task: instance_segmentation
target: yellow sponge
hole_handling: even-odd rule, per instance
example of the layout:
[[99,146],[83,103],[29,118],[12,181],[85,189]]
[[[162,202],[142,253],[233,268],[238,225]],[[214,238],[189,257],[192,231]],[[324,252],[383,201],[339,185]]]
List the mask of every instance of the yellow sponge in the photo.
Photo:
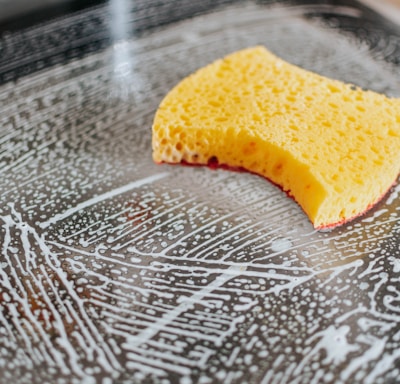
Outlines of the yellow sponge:
[[323,77],[290,64],[276,57],[263,47],[254,47],[234,53],[201,69],[181,82],[164,98],[155,116],[153,127],[153,158],[155,162],[200,164],[225,166],[236,169],[243,169],[263,176],[277,184],[298,202],[317,229],[336,226],[358,216],[378,202],[396,180],[400,170],[400,100],[388,98],[382,95]]

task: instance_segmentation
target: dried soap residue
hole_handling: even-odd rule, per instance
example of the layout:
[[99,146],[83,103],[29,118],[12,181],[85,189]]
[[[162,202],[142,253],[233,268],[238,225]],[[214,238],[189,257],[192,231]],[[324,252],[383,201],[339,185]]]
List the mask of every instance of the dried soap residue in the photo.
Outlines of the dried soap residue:
[[[320,73],[399,96],[397,72],[373,56],[365,47],[327,27],[322,21],[303,17],[310,7],[271,7],[248,4],[229,7],[162,30],[122,44],[124,61],[133,58],[124,82],[115,82],[114,50],[109,49],[0,88],[1,151],[0,214],[0,377],[8,382],[97,383],[127,382],[228,383],[388,383],[400,377],[399,297],[400,274],[398,186],[371,214],[328,233],[315,232],[299,207],[278,189],[254,175],[185,167],[155,166],[150,159],[151,121],[159,100],[183,76],[225,54],[260,42],[285,59]],[[360,17],[349,8],[339,9],[350,17]],[[323,7],[334,14],[338,8]]]

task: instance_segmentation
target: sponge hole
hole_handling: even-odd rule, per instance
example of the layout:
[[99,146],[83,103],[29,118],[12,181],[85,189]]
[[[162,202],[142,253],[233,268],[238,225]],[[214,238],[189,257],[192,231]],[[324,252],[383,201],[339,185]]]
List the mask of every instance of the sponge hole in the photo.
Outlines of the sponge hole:
[[332,93],[336,93],[340,92],[340,89],[334,85],[332,84],[328,84],[328,88]]
[[208,161],[208,165],[210,168],[214,168],[218,167],[219,162],[218,157],[214,156],[210,156],[212,157],[209,157]]
[[283,171],[284,166],[284,162],[283,161],[280,161],[276,162],[272,170],[273,175],[277,177],[281,175]]
[[400,132],[397,132],[392,129],[389,129],[388,131],[388,135],[394,137],[400,137]]
[[334,188],[335,192],[339,193],[339,194],[343,192],[343,188],[341,186],[337,185],[335,185]]
[[257,152],[257,146],[256,142],[250,142],[243,145],[242,150],[243,155],[248,156],[252,155]]
[[356,137],[358,141],[363,142],[365,142],[366,141],[364,136],[359,135]]
[[362,105],[358,105],[357,104],[356,109],[361,112],[365,112],[366,111],[365,107],[361,106]]
[[221,107],[221,103],[217,101],[213,100],[210,100],[209,103],[209,105],[213,106],[211,107],[215,107],[217,108]]
[[252,114],[254,115],[252,116],[253,120],[257,122],[261,122],[262,120],[261,116],[256,114]]

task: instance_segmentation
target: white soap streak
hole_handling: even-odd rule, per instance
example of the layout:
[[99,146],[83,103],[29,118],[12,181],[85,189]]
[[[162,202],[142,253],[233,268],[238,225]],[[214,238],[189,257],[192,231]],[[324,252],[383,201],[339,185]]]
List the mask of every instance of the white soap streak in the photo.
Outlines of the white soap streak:
[[168,176],[168,173],[162,173],[153,175],[143,179],[137,180],[133,182],[100,195],[87,200],[73,207],[62,213],[53,216],[50,220],[40,223],[39,226],[44,229],[84,209],[99,203],[105,200],[107,200],[124,193],[129,192],[129,191],[157,181]]
[[165,351],[149,350],[142,349],[139,347],[134,347],[133,345],[129,344],[128,348],[129,350],[128,354],[132,356],[131,353],[132,351],[136,356],[141,355],[150,359],[154,365],[155,360],[164,364],[172,365],[172,371],[179,371],[184,370],[186,375],[191,373],[189,367],[198,367],[198,362],[190,358],[170,354],[166,354]]
[[[255,223],[248,226],[242,230],[244,232],[248,229],[259,228],[256,230],[251,232],[246,235],[242,235],[242,231],[239,231],[240,237],[240,243],[233,248],[229,251],[224,254],[223,259],[225,260],[229,258],[234,254],[236,255],[240,250],[250,247],[253,253],[258,250],[264,250],[269,245],[271,236],[277,233],[282,233],[282,227],[272,229],[267,232],[266,233],[265,228],[261,227],[259,223]],[[275,252],[277,251],[269,252],[266,256],[264,251],[261,255],[256,257],[249,262],[253,265],[261,261],[271,259],[284,251],[280,250],[282,252]],[[234,256],[236,260],[240,260],[241,257]],[[294,247],[292,244],[290,251],[293,251]],[[249,240],[245,241],[247,238],[251,238]],[[261,240],[261,244],[257,243]],[[257,236],[255,235],[260,234]]]
[[[182,323],[176,320],[172,320],[171,317],[180,317],[175,313],[176,309],[175,308],[167,312],[168,317],[161,317],[169,320],[164,323],[158,323],[158,327],[153,328],[154,334],[148,333],[150,327],[153,327],[151,320],[154,320],[150,315],[147,322],[138,322],[137,325],[148,327],[143,331],[136,330],[140,332],[139,336],[143,341],[143,338],[154,343],[154,341],[151,337],[156,335],[160,330],[164,329],[164,332],[171,332],[182,337],[196,337],[198,341],[202,339],[204,340],[215,341],[215,336],[211,337],[204,337],[204,328],[199,326],[197,331],[192,331],[190,326],[182,325]],[[274,273],[270,274],[265,272],[266,268],[282,268],[282,265],[268,264],[260,264],[258,268],[261,268],[260,272],[243,270],[240,271],[240,276],[246,276],[253,277],[257,276],[267,278],[286,280],[288,284],[283,284],[264,293],[272,292],[279,293],[281,289],[292,289],[297,286],[303,284],[307,281],[316,276],[313,270],[309,268],[303,269],[311,273],[306,276],[302,276],[300,280],[298,277],[291,277],[284,274]],[[53,242],[51,242],[53,245],[66,248],[71,251],[88,256],[96,257],[108,262],[117,262],[121,265],[130,266],[130,263],[125,262],[108,257],[99,255],[98,253],[94,254]],[[198,303],[199,301],[198,293],[194,293],[191,298],[185,298],[183,303],[187,306]],[[127,327],[123,332],[118,332],[116,327],[109,333],[115,333],[121,336],[131,339],[130,333],[134,329]],[[206,268],[207,274],[213,273],[224,274],[229,274],[229,271],[219,268]],[[159,280],[154,279],[154,290],[148,291],[146,292],[157,292],[157,290],[163,289],[162,280],[158,279]],[[162,371],[164,375],[168,371],[174,371],[175,369],[183,374],[186,368],[182,372],[182,367],[178,365],[176,368],[168,365],[171,368]],[[177,284],[176,287],[176,293],[183,291],[179,288],[186,287],[188,293],[193,287],[187,285]],[[139,347],[133,347],[129,357],[135,359],[136,353],[140,351]],[[172,264],[164,264],[162,268],[172,270],[176,268],[176,266]],[[91,304],[96,304],[100,306],[104,306],[103,303],[95,300],[91,300]],[[358,260],[356,260],[354,265],[349,265],[346,267],[359,267],[360,265]],[[216,260],[210,263],[210,266],[219,264],[221,268],[221,262]],[[181,266],[180,268],[189,272],[192,268],[188,266]],[[157,271],[158,269],[151,266],[143,266],[146,269]],[[332,268],[331,271],[343,271],[343,268]],[[154,258],[155,254],[148,254],[144,253],[143,256],[151,257]],[[165,259],[166,255],[162,252],[157,255]],[[236,290],[227,289],[226,287],[222,290],[226,292],[230,291],[234,292]],[[155,356],[158,368],[160,366],[157,360],[160,356],[153,355]],[[257,295],[257,290],[247,291]],[[187,255],[181,257],[181,260],[187,260]],[[208,298],[211,299],[213,295],[209,291]],[[187,311],[188,306],[182,310],[182,314]],[[172,260],[177,261],[178,257],[171,257]],[[78,270],[81,270],[85,268],[83,264]],[[234,276],[238,276],[237,271],[234,271]],[[75,264],[77,263],[71,260],[71,264]],[[290,270],[290,268],[286,266],[285,270]],[[78,362],[73,362],[72,365],[78,364]],[[222,299],[221,292],[218,296]],[[162,349],[162,344],[157,345]],[[278,253],[282,251],[282,249],[278,249]],[[224,263],[229,267],[230,263]],[[65,348],[69,348],[60,343]],[[161,366],[163,366],[164,362],[161,362]],[[166,359],[173,355],[170,354]],[[124,287],[128,288],[129,284]],[[253,264],[251,268],[255,268]],[[182,307],[182,303],[178,305]],[[142,371],[146,371],[145,367]],[[246,266],[246,263],[241,264]],[[212,329],[210,326],[209,331]],[[224,279],[227,281],[230,279]],[[26,245],[24,248],[27,249]],[[98,276],[101,277],[100,273]],[[22,233],[27,233],[27,231]],[[104,312],[103,314],[108,314]]]
[[[104,222],[103,226],[99,228],[95,228],[93,232],[97,232],[103,229],[110,228],[113,226],[108,222],[123,215],[129,212],[131,208],[127,207],[123,209],[112,214],[108,216],[105,216],[101,222]],[[89,234],[91,233],[91,229],[98,226],[100,222],[101,221],[93,221],[88,225],[77,231],[72,231],[69,235],[64,237],[66,241],[67,240],[78,236],[81,234],[87,233]],[[125,226],[130,223],[122,223],[118,228]]]
[[[3,333],[6,337],[7,342],[11,344],[17,344],[17,340],[16,336],[13,331],[12,326],[10,323],[9,319],[7,319],[4,315],[3,311],[5,312],[7,307],[11,304],[4,304],[4,308],[1,309],[0,314],[0,323],[2,327],[3,331]],[[0,270],[0,277],[1,275],[1,268]],[[3,299],[4,297],[4,292],[3,294]],[[6,331],[4,334],[4,330]],[[3,281],[0,282],[3,283]]]
[[[243,262],[228,261],[208,259],[201,265],[189,265],[179,264],[178,268],[176,262],[187,261],[186,256],[170,256],[164,253],[165,249],[161,252],[143,252],[131,245],[131,252],[142,257],[154,259],[160,258],[161,259],[169,259],[174,262],[168,263],[162,262],[159,266],[162,270],[167,271],[177,269],[184,271],[191,272],[196,271],[203,272],[207,275],[211,273],[219,273],[223,274],[228,273],[230,267],[242,268],[242,275],[252,277],[258,277],[275,276],[280,279],[290,279],[294,278],[286,273],[293,271],[293,266],[283,264],[267,263]],[[310,279],[311,278],[319,274],[324,274],[323,270],[316,271],[311,267],[296,267],[296,272],[308,273]],[[281,275],[274,273],[268,274],[269,269],[285,271],[286,272]],[[157,271],[156,265],[153,261],[153,265],[149,267]],[[65,248],[72,249],[61,245],[63,244],[53,243]],[[86,252],[87,256],[92,256],[94,255]],[[140,268],[147,268],[141,265]],[[251,270],[246,269],[251,266]],[[102,257],[100,254],[96,257]],[[78,253],[83,251],[77,250]],[[194,264],[197,261],[193,260]]]
[[[369,344],[370,348],[365,351],[360,355],[350,360],[346,368],[341,372],[340,377],[343,382],[349,382],[351,376],[355,374],[357,371],[380,358],[384,350],[385,346],[387,342],[386,338],[379,339],[375,337],[367,336],[364,337],[360,336],[359,341]],[[366,381],[364,378],[363,383],[369,383],[374,384],[374,381]],[[346,353],[345,349],[342,353]],[[370,376],[371,378],[374,376]]]
[[[306,344],[316,344],[306,354],[293,372],[293,376],[298,376],[309,362],[318,357],[322,350],[327,354],[322,364],[336,364],[344,361],[347,359],[347,355],[360,349],[357,345],[350,344],[347,340],[347,335],[351,329],[347,326],[342,326],[337,328],[332,324],[325,329],[316,333],[308,339]],[[301,378],[293,381],[297,383]]]
[[[67,367],[71,367],[73,372],[82,378],[86,374],[83,372],[79,363],[79,357],[76,353],[72,345],[65,327],[63,316],[60,314],[64,311],[61,311],[56,307],[54,302],[49,298],[50,291],[44,291],[43,284],[36,284],[40,289],[42,297],[53,317],[52,327],[56,328],[58,333],[57,344],[64,350],[68,357],[67,358],[68,364],[65,364],[64,357],[60,355],[56,356],[58,357],[57,365],[62,364],[63,374],[71,374],[71,370]],[[59,304],[60,300],[56,289],[52,286],[52,292]],[[41,270],[44,276],[48,275],[42,265]],[[52,285],[52,283],[51,279],[47,278],[47,284]],[[53,346],[52,350],[56,349]]]
[[[103,275],[103,274],[92,271],[88,271],[84,263],[71,260],[70,259],[69,263],[73,270],[74,271],[78,273],[82,271],[87,271],[88,275],[99,278],[101,282],[101,280],[105,283],[111,283],[111,280]],[[140,287],[134,286],[132,284],[113,281],[113,285],[114,284],[120,287],[128,289],[132,291],[135,291],[141,294],[145,297],[149,295],[148,291]],[[79,268],[76,267],[79,266]]]
[[[193,293],[192,297],[183,297],[181,301],[178,305],[168,312],[163,314],[162,316],[153,323],[152,327],[144,330],[139,334],[134,336],[126,345],[127,348],[133,347],[137,347],[142,344],[146,343],[146,341],[151,339],[161,331],[167,329],[170,323],[175,320],[195,304],[200,302],[211,293],[223,285],[228,281],[234,277],[241,274],[243,270],[240,268],[236,268],[232,266],[229,270],[230,274],[226,273],[217,276],[215,280],[197,292]],[[216,344],[219,344],[218,339],[215,339]]]
[[[46,172],[44,172],[40,174],[36,174],[36,171],[32,172],[34,176],[30,178],[24,182],[19,184],[18,187],[16,187],[9,189],[5,191],[1,194],[1,197],[8,195],[11,193],[16,193],[17,190],[27,186],[28,185],[38,180],[48,177],[53,173],[57,171],[57,167],[52,169]],[[64,164],[67,166],[70,164]]]
[[[368,356],[372,362],[374,362],[374,367],[372,370],[363,380],[365,384],[375,384],[381,376],[382,376],[386,373],[391,371],[396,366],[396,362],[400,359],[400,349],[395,350],[389,354],[383,354],[383,350],[384,346],[379,340],[377,348],[382,347],[382,352],[380,355],[378,350],[375,351]],[[378,362],[375,362],[372,355],[377,355]]]
[[[162,263],[162,271],[169,271],[174,270],[185,271],[189,273],[200,272],[204,274],[204,276],[209,276],[212,274],[221,274],[226,275],[231,273],[231,268],[235,269],[233,273],[236,276],[235,268],[239,268],[241,272],[240,276],[247,277],[257,277],[282,281],[288,281],[289,286],[293,289],[294,287],[307,281],[319,275],[324,273],[324,271],[316,271],[308,267],[299,267],[295,269],[300,274],[293,276],[287,273],[294,269],[290,266],[279,264],[270,263],[266,264],[246,263],[248,262],[237,263],[221,262],[217,260],[208,260],[201,266],[191,266],[179,265],[179,269],[176,264]],[[251,292],[257,295],[262,295],[268,292],[256,290],[246,290],[246,292]],[[153,262],[153,266],[140,266],[141,269],[159,270]],[[174,257],[174,261],[185,260],[185,257]],[[154,258],[156,254],[152,254],[151,257]],[[158,256],[165,257],[162,253]],[[281,289],[276,287],[272,290]],[[274,270],[274,272],[269,272],[269,270]],[[231,291],[236,291],[233,287]],[[229,290],[229,288],[225,288],[224,289]],[[251,271],[249,268],[251,265]],[[223,266],[226,268],[221,268]]]
[[139,356],[132,354],[129,358],[136,357],[135,361],[129,360],[126,362],[126,366],[129,370],[136,371],[140,372],[147,375],[154,375],[159,377],[163,377],[167,375],[168,367],[164,370],[159,368],[158,362],[154,362],[156,363],[152,365],[145,365],[150,363],[152,362],[148,359],[144,359],[140,356]]
[[[150,236],[151,233],[159,229],[161,226],[166,225],[176,220],[177,218],[182,216],[182,214],[176,214],[176,210],[182,207],[193,201],[196,200],[192,197],[185,201],[180,203],[176,203],[181,199],[179,198],[168,200],[168,202],[171,206],[170,208],[162,210],[161,212],[155,215],[151,215],[151,217],[141,222],[134,226],[132,226],[129,220],[121,225],[126,226],[130,226],[130,230],[125,232],[118,237],[115,238],[115,241],[122,240],[127,234],[134,233],[134,237],[129,240],[129,242],[122,243],[114,248],[115,250],[119,250],[127,246],[130,242],[134,242],[135,240],[144,236]],[[174,213],[170,219],[164,220],[159,224],[152,226],[151,231],[145,228],[138,231],[139,228],[144,227],[148,224],[156,221],[164,216],[168,216],[169,213]]]
[[6,166],[2,166],[0,170],[0,175],[11,171],[14,172],[18,171],[21,168],[27,167],[27,165],[33,162],[35,158],[40,157],[41,155],[46,153],[48,147],[56,143],[59,139],[55,138],[51,140],[46,142],[45,142],[36,150],[31,150],[18,157],[18,159],[10,163]]
[[356,259],[350,262],[340,265],[340,269],[336,266],[328,267],[322,270],[321,269],[321,274],[325,274],[328,276],[321,285],[326,286],[328,285],[333,281],[341,274],[345,271],[351,269],[356,270],[363,265],[364,261],[360,258],[361,259]]
[[[194,327],[188,323],[184,324],[180,319],[183,314],[195,304],[201,304],[206,297],[209,299],[213,291],[235,276],[242,273],[243,269],[231,268],[228,275],[218,275],[216,279],[210,284],[198,292],[194,293],[190,298],[183,298],[177,307],[173,307],[158,318],[127,310],[116,308],[111,305],[99,302],[97,304],[108,309],[108,311],[102,311],[102,314],[130,325],[122,333],[117,330],[120,328],[115,322],[112,328],[110,327],[107,332],[124,336],[127,341],[121,347],[130,351],[127,355],[130,358],[129,365],[132,366],[138,363],[154,365],[158,368],[162,367],[170,371],[175,371],[184,374],[190,374],[188,368],[183,366],[203,365],[207,359],[201,354],[202,359],[197,363],[193,360],[181,358],[180,365],[176,365],[177,358],[172,354],[160,353],[156,351],[150,351],[140,350],[139,346],[144,343],[155,343],[152,339],[156,334],[164,332],[170,333],[176,337],[182,337],[195,338],[199,340],[205,340],[220,345],[227,335],[233,332],[237,324],[244,320],[240,317],[230,321],[226,320],[223,324],[228,326],[227,330],[223,331],[219,329],[215,329],[216,334],[210,334],[211,328],[207,328],[199,326],[191,330]],[[132,331],[137,330],[137,326],[143,327],[147,327],[136,335],[132,335]],[[151,358],[143,360],[142,354],[150,353]],[[211,318],[216,315],[208,314],[204,318]],[[136,317],[147,318],[145,323]],[[163,348],[163,344],[158,343],[158,348]],[[96,305],[96,301],[92,299],[91,303]],[[118,313],[110,313],[109,310],[117,312]],[[172,360],[166,364],[165,360]],[[147,371],[145,366],[142,371]],[[195,319],[200,319],[197,315]],[[216,318],[222,323],[220,318]],[[167,345],[165,348],[170,349]]]
[[[24,314],[46,344],[50,353],[56,364],[64,374],[70,374],[69,366],[75,374],[82,378],[87,375],[81,370],[81,358],[77,353],[71,343],[64,323],[68,317],[62,316],[60,309],[53,304],[55,299],[62,308],[64,303],[59,296],[58,288],[53,285],[54,277],[50,277],[46,267],[50,267],[68,293],[69,297],[77,306],[79,315],[70,301],[65,301],[65,305],[69,307],[69,314],[74,320],[78,327],[80,332],[87,340],[91,349],[96,352],[98,362],[105,371],[112,372],[115,368],[119,368],[119,364],[106,344],[98,330],[94,325],[83,307],[83,303],[77,295],[72,284],[66,277],[63,271],[56,267],[59,263],[56,257],[47,246],[45,239],[38,234],[34,228],[23,222],[20,214],[10,205],[11,210],[17,222],[10,216],[1,217],[7,228],[16,227],[25,229],[20,236],[26,252],[30,252],[30,248],[26,248],[28,242],[33,241],[45,258],[46,266],[42,264],[37,268],[41,273],[37,275],[33,273],[29,263],[25,267],[30,268],[24,271],[31,277],[40,293],[40,297],[46,304],[54,319],[52,326],[56,328],[58,336],[57,343],[68,356],[68,366],[66,365],[63,354],[53,346],[48,334],[31,310],[29,299],[30,295],[20,281],[19,276],[15,275],[15,268],[12,268],[14,278],[19,286],[19,292],[23,293],[24,297],[16,296],[16,301],[20,303],[24,309]],[[33,357],[35,353],[30,339],[22,325],[25,320],[21,321],[19,315],[15,312],[14,305],[10,305],[10,310],[14,315],[14,326],[19,329],[19,333],[24,339],[24,345]],[[10,267],[12,262],[8,255],[10,228],[6,232],[6,240],[3,245],[3,256],[7,257]],[[1,269],[3,287],[8,280]],[[9,292],[15,292],[9,281]],[[53,300],[48,296],[53,293]],[[45,286],[52,290],[45,290]]]
[[400,192],[400,179],[399,177],[397,184],[393,187],[393,191],[392,191],[387,199],[386,203],[389,205],[390,205],[397,199],[398,199]]
[[[211,226],[232,216],[233,212],[231,212],[224,215],[210,221],[189,232],[189,233],[185,235],[180,238],[178,244],[180,244],[200,233],[203,232]],[[176,241],[170,245],[164,248],[163,253],[168,254],[169,251],[173,249],[177,246],[177,245]]]
[[[244,271],[239,275],[242,277],[247,277],[251,278],[258,277],[278,281],[279,283],[270,288],[265,290],[245,288],[242,288],[242,291],[255,296],[264,296],[273,293],[278,296],[283,291],[288,290],[289,292],[293,291],[296,287],[300,286],[318,275],[315,273],[303,276],[292,276],[282,273],[274,272],[273,274],[266,271],[256,271],[252,270],[250,271]],[[180,292],[182,291],[190,293],[197,288],[187,284],[187,289],[183,289],[181,284],[174,287],[167,285],[161,285],[158,281],[153,284],[147,284],[155,289],[153,290],[162,289],[174,292]],[[229,298],[221,293],[222,292],[237,294],[237,288],[230,288],[224,287],[215,297],[222,300],[226,300]],[[228,275],[230,267],[228,269],[220,272],[220,274]],[[217,273],[219,270],[212,270],[212,273]],[[191,298],[186,298],[187,302],[191,300]]]
[[[263,383],[304,382],[313,375],[311,382],[333,382],[338,372],[347,367],[348,382],[360,373],[366,383],[375,383],[395,366],[400,353],[392,350],[398,330],[399,318],[396,312],[398,290],[389,289],[398,286],[399,280],[392,277],[400,268],[396,260],[386,263],[379,242],[393,244],[399,228],[395,210],[387,220],[390,210],[383,209],[364,221],[362,228],[350,227],[336,236],[333,232],[325,237],[314,231],[288,233],[290,225],[305,229],[303,216],[277,196],[281,193],[252,191],[254,185],[234,176],[230,184],[226,178],[211,176],[203,187],[196,180],[186,191],[184,181],[189,173],[167,187],[185,192],[176,198],[155,194],[156,216],[139,216],[145,211],[133,212],[136,216],[129,222],[129,208],[113,207],[111,214],[99,203],[116,196],[114,191],[93,198],[45,221],[37,229],[24,224],[29,223],[29,211],[48,207],[47,215],[57,199],[46,199],[45,191],[37,203],[34,198],[26,202],[21,216],[13,209],[12,215],[3,218],[0,322],[5,349],[19,350],[19,358],[2,360],[31,370],[44,366],[54,368],[49,380],[58,374],[74,374],[70,382],[111,383],[123,370],[133,381],[145,381],[147,375],[161,382],[171,380],[171,372],[181,384],[188,384],[193,366],[201,369],[199,381],[252,382],[266,371]],[[260,12],[260,6],[223,9],[218,16],[207,15],[167,30],[161,34],[122,44],[123,54],[131,55],[145,68],[160,57],[185,58],[184,52],[198,49],[220,55],[222,46],[211,46],[221,36],[226,51],[254,41],[254,36],[264,36],[277,52],[298,49],[289,44],[295,29],[302,40],[312,40],[317,48],[326,41],[337,41],[336,33],[302,19],[305,7],[278,8],[275,12]],[[47,151],[52,154],[55,134],[49,141],[37,140],[35,151],[25,153],[20,133],[32,134],[47,118],[57,129],[65,122],[58,116],[52,116],[52,109],[60,115],[80,116],[83,100],[92,105],[109,93],[110,50],[52,70],[52,84],[44,73],[6,89],[15,93],[11,101],[6,97],[1,117],[16,116],[15,127],[4,127],[17,152],[13,152],[17,160],[8,171],[20,170],[32,160],[47,161]],[[89,149],[104,156],[102,144],[113,145],[108,137],[98,145],[95,134],[109,128],[119,141],[131,138],[131,129],[124,129],[124,119],[142,116],[156,106],[149,102],[150,106],[123,110],[123,106],[103,108],[104,112],[87,116],[83,122],[68,121],[73,125],[68,133],[61,132],[58,143],[71,145],[89,140],[95,145]],[[293,347],[283,334],[270,338],[268,331],[278,333],[287,329],[283,318],[275,323],[268,316],[282,316],[286,298],[296,304],[290,309],[303,312],[296,351],[280,349],[280,344]],[[88,158],[74,150],[72,161],[85,175],[78,191],[58,190],[58,198],[83,199],[84,188],[96,188],[92,170],[83,169]],[[374,65],[369,54],[361,54],[352,44],[336,44],[330,62],[340,65],[341,54],[366,63],[364,67],[377,74],[381,65]],[[55,181],[51,171],[36,177],[31,173],[2,194],[14,198],[12,192],[29,185]],[[29,106],[33,97],[43,98],[44,107],[29,120],[18,114],[32,111]],[[271,31],[265,18],[273,21],[279,16],[287,33],[264,33]],[[93,205],[89,222],[77,224],[74,214]],[[297,361],[290,360],[294,351],[298,359],[309,353],[302,368],[294,373]],[[166,84],[153,84],[153,95],[168,90]],[[399,189],[397,185],[385,204],[395,203]],[[149,132],[145,133],[147,123],[134,128],[148,140]],[[352,8],[335,8],[335,11],[357,16]],[[217,178],[223,188],[206,191]],[[396,336],[385,345],[375,343],[396,333]],[[376,339],[357,337],[361,333],[377,334]],[[41,307],[33,311],[32,299],[39,299]],[[242,353],[247,350],[255,365],[253,367]],[[38,230],[61,224],[41,235]],[[160,237],[167,239],[165,248],[157,243]],[[0,148],[3,154],[12,153],[13,148]],[[200,208],[223,207],[218,212]],[[251,368],[258,368],[257,376],[252,376]],[[366,351],[366,369],[361,355]],[[148,247],[143,239],[155,241]],[[351,367],[350,356],[358,359]],[[193,34],[186,40],[185,29]],[[62,101],[53,104],[53,95]],[[50,233],[57,241],[47,241]],[[320,293],[327,301],[317,301]],[[240,204],[231,201],[233,194]],[[370,284],[362,291],[361,284]]]
[[[131,309],[117,308],[114,306],[95,299],[91,299],[91,303],[97,305],[102,308],[102,315],[106,314],[115,320],[120,321],[119,326],[120,330],[123,322],[127,332],[126,337],[136,339],[136,335],[131,336],[133,330],[143,331],[143,328],[148,327],[152,327],[156,319],[154,315],[147,315],[138,311],[135,311]],[[215,338],[215,334],[219,330],[207,329],[203,327],[195,325],[180,323],[178,319],[174,319],[168,324],[169,326],[168,331],[176,328],[182,328],[181,332],[188,336],[196,336],[200,339],[210,340],[211,341]],[[162,316],[168,316],[170,311],[159,311],[163,312]],[[196,331],[187,331],[183,328],[196,329]],[[203,333],[204,329],[208,331],[207,333]]]
[[293,245],[289,238],[283,237],[279,237],[281,238],[274,239],[271,243],[271,248],[272,252],[279,254],[285,252],[289,251],[292,247]]
[[[108,308],[108,310],[102,312],[103,316],[111,317],[117,320],[122,321],[127,324],[130,324],[124,332],[119,332],[115,329],[120,327],[115,324],[108,332],[114,334],[123,335],[129,338],[131,333],[137,330],[136,326],[145,327],[154,327],[155,318],[136,311],[126,310],[119,308],[118,313],[127,317],[127,319],[121,318],[117,314],[111,315],[110,311],[115,311],[117,308],[95,300],[92,295],[91,303],[96,304],[103,308]],[[170,320],[167,330],[176,333],[178,328],[180,336],[195,337],[199,340],[208,340],[212,343],[215,339],[216,335],[209,334],[212,330],[210,323],[207,327],[197,326],[193,330],[193,325],[183,323],[177,319],[175,320]],[[108,258],[100,255],[96,255],[85,253],[85,257],[94,257],[97,259],[112,261]],[[226,271],[219,269],[211,272],[220,274],[223,273],[233,274],[233,276],[237,276],[237,271]],[[198,300],[198,294],[194,294],[191,298],[185,299],[186,305],[191,301],[194,305]],[[155,284],[152,292],[156,293],[164,288],[161,284]],[[149,266],[142,266],[141,269],[157,270],[159,269]],[[128,266],[130,264],[122,261],[116,260],[114,261],[117,263]],[[134,289],[134,285],[125,285],[125,289]],[[111,283],[117,286],[121,286],[121,284],[115,280]],[[208,294],[210,300],[214,296],[210,291]],[[219,294],[214,297],[220,299],[223,297]],[[176,265],[170,265],[170,269],[176,268]],[[226,325],[230,324],[230,321],[221,324]],[[214,331],[219,331],[220,327],[216,327]],[[182,289],[177,289],[177,292],[182,292]],[[140,305],[142,304],[136,302],[135,306]],[[277,275],[276,278],[285,277]],[[241,270],[241,274],[247,271]],[[236,293],[234,289],[232,289],[232,293]],[[145,321],[139,320],[140,318],[145,319]],[[190,268],[184,268],[189,271],[190,271]],[[94,272],[87,272],[92,275]],[[171,291],[171,287],[168,287],[169,291]],[[79,254],[79,250],[75,251]],[[195,289],[199,289],[196,286]],[[189,293],[193,293],[190,290]],[[130,317],[133,320],[129,320]]]
[[[13,298],[17,303],[21,304],[23,309],[23,313],[39,334],[41,338],[44,342],[54,362],[62,368],[66,374],[71,373],[66,366],[60,353],[52,347],[52,344],[48,334],[32,312],[30,306],[29,299],[30,293],[25,290],[25,288],[20,281],[20,277],[16,275],[16,270],[12,268],[12,272],[14,276],[14,280],[19,288],[20,295],[14,294],[15,291],[11,285],[11,282],[5,277],[2,268],[0,272],[3,276],[2,282],[3,286],[7,283],[9,291],[13,293]],[[27,349],[28,354],[34,355],[29,337],[27,336],[24,328],[21,328],[21,319],[19,313],[15,312],[14,305],[9,304],[9,309],[14,315],[14,326],[19,329],[19,333],[24,339],[24,344]],[[4,226],[10,228],[14,226],[21,226],[21,221],[15,222],[10,216],[2,218],[5,223]],[[3,249],[3,254],[8,260],[8,264],[12,266],[12,262],[8,255],[8,249],[4,248],[9,244],[5,243]],[[25,224],[27,231],[21,235],[26,237],[28,233],[29,233],[35,237],[36,233],[29,230],[32,229]],[[58,318],[58,313],[53,306],[53,308],[52,314]],[[36,285],[40,288],[43,286],[41,281],[37,281]],[[34,274],[30,272],[30,276],[35,280],[37,279]],[[48,297],[46,293],[41,297],[46,300]],[[77,375],[81,374],[80,369],[77,369]],[[18,214],[16,219],[22,219]],[[15,216],[15,210],[11,207]],[[49,300],[50,304],[52,308],[52,302]],[[62,333],[63,327],[60,330]],[[26,275],[28,272],[24,271]],[[62,320],[60,324],[62,326]]]
[[214,324],[218,324],[219,328],[229,326],[232,320],[231,316],[229,316],[221,314],[217,315],[210,312],[200,311],[201,310],[197,310],[193,312],[195,313],[187,313],[185,314],[185,318],[192,319],[197,319],[202,321],[203,322],[208,322]]
[[[381,318],[380,313],[368,313],[369,317],[362,317],[358,319],[357,323],[361,330],[366,333],[371,331],[372,328],[376,327],[386,333],[396,329],[398,326],[398,317],[392,317],[392,319],[385,316],[385,318]],[[367,310],[364,306],[364,313],[367,313]],[[338,322],[341,322],[343,320],[340,318],[338,318]]]
[[[215,236],[212,236],[207,240],[200,241],[198,245],[194,247],[190,247],[185,256],[189,257],[194,254],[195,256],[192,258],[201,259],[204,253],[206,258],[214,249],[218,249],[219,246],[225,243],[229,243],[229,240],[241,234],[241,229],[247,230],[251,224],[251,220],[246,220],[235,226],[224,231],[220,233]],[[214,224],[218,223],[227,219],[231,217],[234,213],[230,213],[221,217],[209,223],[205,226],[201,227],[203,229],[209,227]],[[219,239],[222,240],[215,241]]]
[[173,364],[170,362],[165,362],[160,359],[150,358],[146,356],[142,356],[143,352],[137,353],[132,352],[134,351],[130,351],[126,353],[127,358],[129,358],[129,363],[137,365],[139,362],[143,366],[152,367],[155,371],[151,373],[157,374],[159,376],[166,376],[167,372],[171,370],[182,375],[190,375],[191,371],[190,367],[186,367]]

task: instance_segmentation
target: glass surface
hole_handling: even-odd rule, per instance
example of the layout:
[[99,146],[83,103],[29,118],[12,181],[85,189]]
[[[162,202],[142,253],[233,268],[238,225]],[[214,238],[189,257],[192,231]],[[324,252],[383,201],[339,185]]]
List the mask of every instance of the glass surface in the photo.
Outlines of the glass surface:
[[298,205],[268,181],[250,174],[204,168],[153,164],[151,156],[151,124],[158,104],[171,87],[194,70],[235,50],[261,44],[290,62],[319,73],[393,96],[400,96],[399,67],[399,29],[355,2],[314,4],[309,2],[177,2],[135,2],[114,1],[2,37],[0,104],[0,381],[14,383],[331,383],[397,383],[400,376],[400,253],[399,184],[395,185],[375,208],[355,221],[326,233],[315,231]]

